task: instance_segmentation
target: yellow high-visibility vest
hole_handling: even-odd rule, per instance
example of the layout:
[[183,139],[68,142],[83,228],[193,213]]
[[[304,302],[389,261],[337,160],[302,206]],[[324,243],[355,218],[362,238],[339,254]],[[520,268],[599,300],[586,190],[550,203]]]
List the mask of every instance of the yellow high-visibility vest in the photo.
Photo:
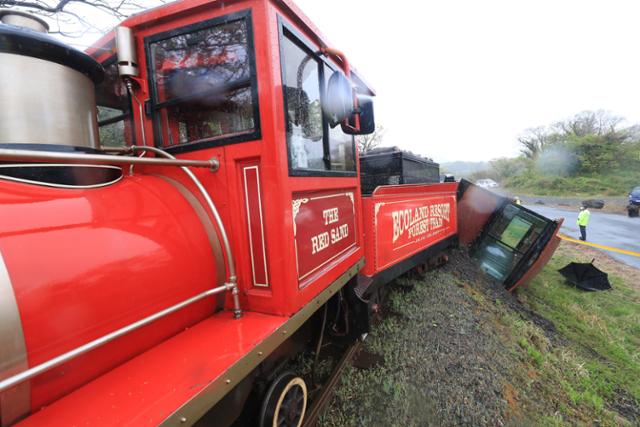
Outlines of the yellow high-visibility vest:
[[580,211],[578,215],[577,224],[580,226],[587,226],[590,218],[590,213],[588,209],[583,209],[585,210]]

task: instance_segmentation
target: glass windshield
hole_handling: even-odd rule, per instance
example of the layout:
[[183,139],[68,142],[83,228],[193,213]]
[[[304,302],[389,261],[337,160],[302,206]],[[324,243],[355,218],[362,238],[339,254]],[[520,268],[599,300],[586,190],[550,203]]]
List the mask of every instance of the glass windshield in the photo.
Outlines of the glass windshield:
[[323,125],[320,94],[320,81],[318,63],[313,57],[289,39],[285,37],[283,49],[286,57],[285,82],[285,94],[287,109],[287,117],[288,127],[287,138],[289,146],[291,166],[294,168],[324,170],[328,168],[324,160],[323,133]]
[[[344,133],[339,125],[332,127],[328,125],[329,155],[332,170],[352,171],[355,170],[355,151],[353,136]],[[325,89],[333,71],[329,67],[325,65],[324,69]]]
[[251,55],[249,44],[249,26],[247,20],[242,19],[176,35],[150,43],[151,60],[155,87],[155,118],[160,127],[162,145],[167,147],[201,141],[253,133],[256,129],[256,111],[253,91],[255,84],[252,74]]
[[339,126],[331,127],[322,107],[326,99],[326,85],[334,70],[315,53],[285,29],[282,41],[282,69],[287,125],[287,139],[289,154],[290,170],[307,174],[345,173],[355,174],[355,149],[353,136],[345,134]]
[[522,207],[509,203],[495,218],[492,223],[488,226],[486,234],[481,238],[473,255],[478,259],[481,269],[498,281],[505,282],[522,260],[526,260],[528,254],[546,228],[549,221],[542,217],[533,213]]
[[100,143],[104,146],[116,146],[129,145],[133,143],[133,139],[131,121],[131,103],[125,86],[119,76],[115,59],[110,59],[105,66],[105,77],[102,83],[96,85],[97,120],[98,118]]
[[504,231],[501,236],[501,241],[507,245],[512,248],[516,248],[519,244],[532,225],[531,222],[519,217],[514,217],[511,221],[507,227]]

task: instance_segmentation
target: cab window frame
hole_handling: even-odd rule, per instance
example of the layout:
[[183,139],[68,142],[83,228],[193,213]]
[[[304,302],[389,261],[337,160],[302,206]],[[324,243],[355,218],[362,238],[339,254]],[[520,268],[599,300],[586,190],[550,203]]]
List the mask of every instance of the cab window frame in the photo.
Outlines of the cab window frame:
[[[136,134],[134,128],[134,124],[133,101],[130,93],[127,89],[127,103],[122,105],[123,109],[121,114],[100,120],[97,116],[98,131],[99,133],[99,140],[101,147],[103,142],[100,136],[100,128],[121,122],[123,122],[124,128],[123,133],[124,145],[130,145],[136,145]],[[117,65],[117,55],[113,54],[101,62],[102,67],[105,69],[112,66]],[[98,115],[98,107],[105,107],[99,103],[97,93],[98,89],[104,83],[96,84],[96,116]],[[126,122],[128,119],[130,128],[128,131],[130,140],[128,144],[127,143],[127,127]]]
[[[280,65],[282,84],[283,110],[285,129],[287,135],[290,129],[288,113],[288,102],[286,90],[286,74],[284,63],[286,59],[285,44],[286,39],[311,56],[313,61],[318,63],[318,73],[320,97],[321,104],[325,102],[325,96],[326,82],[325,69],[329,68],[333,72],[339,70],[337,66],[325,56],[318,53],[318,48],[279,14],[278,19]],[[357,160],[356,154],[355,138],[351,135],[351,153],[353,161],[353,170],[331,170],[331,162],[329,121],[323,110],[322,117],[322,131],[323,161],[328,169],[320,169],[298,168],[292,166],[291,149],[288,136],[285,138],[287,155],[289,176],[306,177],[357,177]]]
[[[258,81],[255,50],[253,22],[251,9],[236,12],[197,22],[167,31],[154,34],[144,38],[144,45],[150,98],[145,104],[145,114],[152,119],[153,129],[153,140],[155,146],[173,154],[178,154],[198,150],[257,140],[261,140],[261,124],[260,117]],[[152,44],[181,35],[192,33],[243,20],[247,30],[247,37],[246,46],[249,68],[249,76],[254,130],[227,136],[217,136],[169,146],[163,146],[162,127],[160,119],[160,110],[171,105],[173,100],[159,101],[158,90],[155,72],[155,65],[152,60]]]

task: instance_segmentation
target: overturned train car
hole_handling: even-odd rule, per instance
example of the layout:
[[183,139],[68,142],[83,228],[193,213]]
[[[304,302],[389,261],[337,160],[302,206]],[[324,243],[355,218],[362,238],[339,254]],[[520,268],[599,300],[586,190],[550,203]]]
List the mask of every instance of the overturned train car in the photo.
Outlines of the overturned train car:
[[318,30],[290,0],[201,1],[185,0],[130,17],[84,54],[47,36],[45,23],[11,10],[0,13],[0,281],[0,425],[172,425],[252,423],[271,426],[286,415],[291,426],[303,423],[308,392],[304,378],[286,369],[287,361],[307,347],[319,331],[318,314],[326,307],[335,311],[345,334],[366,333],[375,296],[386,283],[409,270],[436,262],[450,248],[473,242],[485,271],[512,288],[529,279],[545,263],[557,242],[554,236],[559,225],[467,183],[422,184],[383,186],[363,197],[355,135],[373,132],[373,92],[343,53],[328,45]]

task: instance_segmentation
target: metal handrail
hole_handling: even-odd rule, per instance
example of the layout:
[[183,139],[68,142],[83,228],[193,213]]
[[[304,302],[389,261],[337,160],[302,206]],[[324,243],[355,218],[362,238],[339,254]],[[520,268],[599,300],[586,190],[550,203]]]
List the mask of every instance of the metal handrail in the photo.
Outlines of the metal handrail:
[[[177,159],[172,156],[165,158],[136,157],[117,155],[55,152],[51,151],[13,149],[0,148],[0,160],[13,161],[36,161],[55,162],[73,164],[91,163],[92,164],[105,164],[110,165],[114,164],[135,165],[137,164],[144,165],[170,166],[208,168],[213,171],[217,171],[220,165],[218,159],[214,158],[207,160]],[[130,147],[123,147],[128,150],[123,150],[119,147],[108,151],[128,152]]]
[[142,327],[156,320],[212,295],[230,290],[231,284],[224,284],[224,285],[205,291],[197,295],[142,319],[96,339],[47,361],[21,372],[4,380],[0,381],[0,393],[53,368],[126,334]]
[[210,196],[198,178],[186,166],[207,167],[215,171],[219,168],[219,162],[215,158],[208,161],[186,160],[181,160],[158,148],[146,146],[132,146],[128,147],[115,147],[109,150],[125,153],[132,153],[136,151],[149,151],[166,158],[163,159],[155,158],[105,155],[78,154],[49,152],[33,152],[26,150],[0,149],[0,160],[16,160],[47,161],[56,160],[62,163],[75,163],[82,159],[81,163],[98,162],[125,164],[139,164],[173,166],[179,166],[196,186],[205,200],[217,225],[224,247],[228,265],[227,282],[221,286],[207,290],[197,295],[151,315],[58,356],[1,381],[0,382],[0,393],[53,368],[107,343],[119,337],[142,327],[156,320],[209,296],[226,291],[231,291],[233,297],[234,315],[236,319],[241,317],[242,313],[239,300],[239,295],[235,265],[228,237],[222,220]]
[[[241,317],[241,312],[234,259],[227,233],[221,218],[214,204],[207,191],[197,177],[187,167],[179,166],[183,171],[194,183],[205,200],[219,230],[221,239],[223,243],[228,266],[228,275],[226,284],[232,286],[231,290],[233,298],[234,310],[234,317],[237,318]],[[149,151],[155,154],[163,156],[168,159],[175,159],[175,157],[163,150],[149,146],[133,146],[127,147],[133,151]]]
[[0,149],[0,160],[43,161],[56,161],[64,163],[127,164],[132,166],[138,164],[168,166],[179,166],[183,171],[194,183],[205,200],[218,227],[224,246],[228,267],[227,284],[233,285],[232,292],[235,318],[241,317],[241,312],[234,260],[225,227],[215,206],[207,191],[199,180],[187,167],[204,167],[216,172],[219,168],[220,164],[217,158],[206,160],[178,159],[165,151],[152,146],[137,146],[110,147],[102,147],[106,151],[113,151],[125,154],[137,151],[152,152],[165,158],[140,157],[121,155],[64,153],[59,152],[11,149]]

